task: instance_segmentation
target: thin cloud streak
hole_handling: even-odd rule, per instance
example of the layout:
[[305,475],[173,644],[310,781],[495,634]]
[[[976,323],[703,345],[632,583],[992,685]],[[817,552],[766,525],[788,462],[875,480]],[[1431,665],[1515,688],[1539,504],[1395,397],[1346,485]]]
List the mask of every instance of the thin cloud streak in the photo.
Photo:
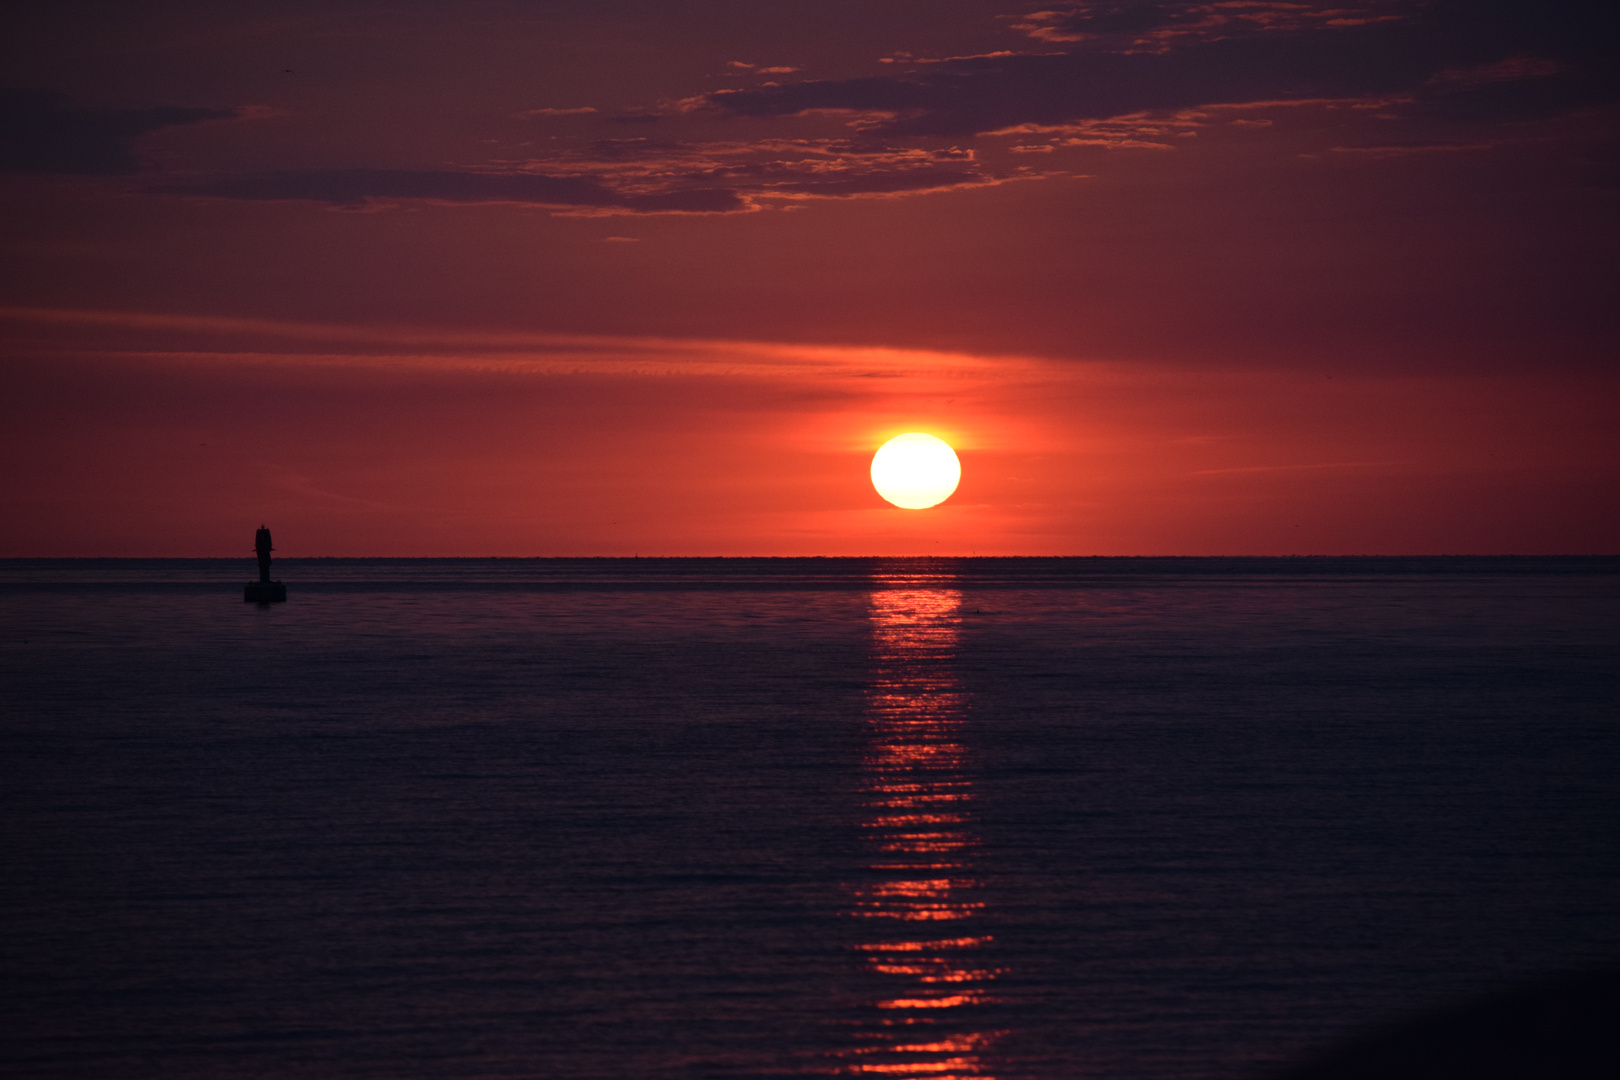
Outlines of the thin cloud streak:
[[681,188],[643,193],[618,192],[589,177],[451,170],[370,169],[336,169],[312,171],[279,171],[225,177],[194,183],[155,184],[146,189],[150,194],[183,195],[250,201],[311,201],[346,207],[398,201],[418,201],[443,204],[531,205],[602,214],[708,214],[741,212],[752,208],[733,189],[710,187]]
[[[599,335],[443,330],[406,326],[360,326],[207,316],[0,307],[0,319],[63,328],[81,327],[189,335],[279,339],[319,343],[343,342],[374,347],[366,352],[303,351],[293,352],[247,349],[50,347],[52,351],[87,357],[216,364],[268,364],[283,366],[390,368],[449,371],[503,371],[562,375],[585,369],[593,373],[695,375],[839,375],[869,379],[924,375],[955,378],[1029,376],[1051,364],[1032,358],[862,346],[831,346],[776,342]],[[464,350],[444,353],[416,351],[434,345]]]
[[1361,462],[1345,462],[1301,464],[1249,466],[1194,470],[1189,475],[1212,475],[1327,470],[1387,468],[1400,467],[1408,463],[1396,461],[1365,461]]

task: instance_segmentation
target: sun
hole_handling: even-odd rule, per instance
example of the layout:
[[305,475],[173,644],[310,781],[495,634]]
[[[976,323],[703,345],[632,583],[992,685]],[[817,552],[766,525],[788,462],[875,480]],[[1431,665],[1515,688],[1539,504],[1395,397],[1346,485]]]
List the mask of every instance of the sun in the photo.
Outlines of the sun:
[[901,508],[920,509],[934,506],[942,502],[957,489],[962,468],[955,452],[946,442],[930,434],[915,432],[899,435],[887,442],[875,453],[871,466],[871,476],[874,487],[885,500]]

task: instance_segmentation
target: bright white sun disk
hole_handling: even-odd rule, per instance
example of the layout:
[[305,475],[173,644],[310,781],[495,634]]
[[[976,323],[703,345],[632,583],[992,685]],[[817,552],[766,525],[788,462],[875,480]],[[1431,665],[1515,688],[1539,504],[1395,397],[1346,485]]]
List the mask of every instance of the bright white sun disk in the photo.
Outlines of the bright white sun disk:
[[934,506],[948,498],[958,486],[961,470],[959,460],[950,446],[941,439],[925,433],[907,433],[889,440],[876,452],[871,465],[871,479],[878,493],[887,501],[902,508],[919,509]]

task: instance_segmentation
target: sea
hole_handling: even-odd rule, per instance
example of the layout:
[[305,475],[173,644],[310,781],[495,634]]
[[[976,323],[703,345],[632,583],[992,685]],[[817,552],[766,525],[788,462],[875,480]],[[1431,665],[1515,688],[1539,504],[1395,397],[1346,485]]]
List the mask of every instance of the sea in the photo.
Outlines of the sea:
[[103,1080],[586,1080],[862,1076],[918,1080],[1241,1080],[1266,1074],[1356,1032],[1436,1005],[1620,960],[1620,558],[283,559],[286,603],[244,603],[253,560],[0,560],[0,968],[4,969],[0,1069],[6,1076]]

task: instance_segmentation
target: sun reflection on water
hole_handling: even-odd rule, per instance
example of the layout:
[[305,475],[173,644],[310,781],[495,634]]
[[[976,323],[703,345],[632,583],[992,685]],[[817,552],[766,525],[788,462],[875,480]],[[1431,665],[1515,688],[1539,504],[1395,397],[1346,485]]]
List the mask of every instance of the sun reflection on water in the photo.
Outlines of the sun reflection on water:
[[864,763],[863,825],[869,858],[862,881],[846,883],[847,916],[870,921],[869,940],[856,946],[859,961],[884,989],[863,1004],[854,1023],[854,1045],[835,1054],[835,1071],[916,1080],[993,1079],[985,1054],[998,1033],[979,1030],[974,1007],[993,1002],[992,985],[1000,973],[981,959],[993,937],[977,926],[987,905],[976,896],[982,885],[973,872],[978,846],[970,754],[962,739],[968,701],[955,672],[961,613],[961,592],[935,579],[896,576],[877,580],[870,598],[873,667],[867,707],[871,737]]

